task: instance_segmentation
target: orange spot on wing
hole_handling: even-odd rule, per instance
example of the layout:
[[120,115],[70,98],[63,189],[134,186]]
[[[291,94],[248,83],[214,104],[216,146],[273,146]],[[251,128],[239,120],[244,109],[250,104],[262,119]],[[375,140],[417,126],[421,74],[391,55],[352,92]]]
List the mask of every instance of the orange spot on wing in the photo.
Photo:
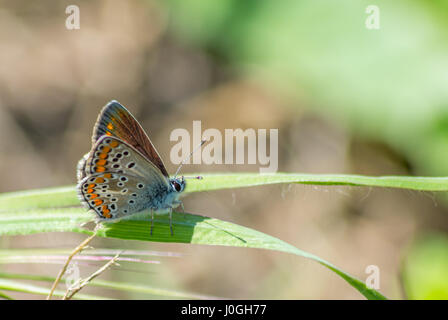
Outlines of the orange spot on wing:
[[110,146],[113,148],[117,147],[119,144],[117,141],[114,140],[110,142]]
[[102,208],[102,215],[107,218],[111,218],[110,211],[111,210],[109,210],[107,205],[103,205]]
[[104,146],[102,150],[103,153],[107,153],[110,152],[111,148],[107,146]]
[[107,153],[101,153],[99,156],[99,158],[103,159],[107,158],[108,154],[107,156]]
[[105,181],[104,178],[103,178],[100,177],[96,179],[95,182],[98,183],[103,183]]
[[89,189],[88,188],[87,193],[93,193],[94,190],[93,189]]
[[108,136],[112,136],[112,133],[108,131],[106,131],[106,135]]
[[94,199],[98,197],[100,195],[96,194],[91,194],[91,195],[90,199]]
[[113,123],[108,123],[107,127],[109,130],[113,130],[114,128],[115,127],[111,124]]
[[95,184],[91,184],[87,187],[90,189],[95,187],[97,185]]
[[100,199],[96,199],[95,202],[95,206],[98,206],[102,204],[103,202],[104,201]]
[[104,159],[100,159],[102,160],[99,160],[95,163],[98,165],[103,166],[108,162]]
[[113,176],[112,175],[111,173],[108,173],[104,174],[104,177],[108,179],[109,179]]
[[94,171],[99,172],[104,172],[105,171],[105,167],[99,166],[95,168],[97,169]]

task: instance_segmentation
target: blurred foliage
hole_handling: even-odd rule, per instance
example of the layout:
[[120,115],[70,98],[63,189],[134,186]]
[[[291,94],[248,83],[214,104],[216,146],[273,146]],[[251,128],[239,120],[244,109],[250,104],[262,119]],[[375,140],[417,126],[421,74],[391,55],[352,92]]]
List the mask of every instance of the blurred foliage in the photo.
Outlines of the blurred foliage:
[[345,124],[355,134],[385,142],[408,156],[419,174],[448,175],[448,104],[448,91],[446,86],[448,79],[448,14],[446,1],[374,1],[380,10],[380,30],[365,29],[366,8],[373,1],[333,1],[329,0],[307,1],[286,0],[280,1],[197,0],[193,1],[172,0],[168,1],[171,11],[171,27],[180,38],[217,54],[245,75],[255,77],[269,87],[273,87],[292,98],[297,108],[308,108]]
[[403,277],[406,293],[410,299],[448,299],[448,236],[441,234],[430,234],[416,241],[410,249],[409,253],[405,261]]

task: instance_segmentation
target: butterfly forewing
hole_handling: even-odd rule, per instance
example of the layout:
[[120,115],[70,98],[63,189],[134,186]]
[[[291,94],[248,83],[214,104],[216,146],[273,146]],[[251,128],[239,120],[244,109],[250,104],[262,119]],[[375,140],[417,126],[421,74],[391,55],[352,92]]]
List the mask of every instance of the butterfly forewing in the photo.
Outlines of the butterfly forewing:
[[158,183],[168,185],[168,181],[156,167],[152,163],[148,161],[136,150],[125,142],[115,137],[103,136],[96,143],[92,149],[86,162],[85,167],[86,176],[97,173],[110,172],[123,173],[147,179],[150,178],[152,183]]
[[161,158],[145,132],[138,122],[126,108],[116,101],[111,101],[104,107],[97,120],[92,137],[93,143],[94,145],[98,139],[104,135],[116,137],[126,142],[137,150],[158,168],[165,177],[169,176]]

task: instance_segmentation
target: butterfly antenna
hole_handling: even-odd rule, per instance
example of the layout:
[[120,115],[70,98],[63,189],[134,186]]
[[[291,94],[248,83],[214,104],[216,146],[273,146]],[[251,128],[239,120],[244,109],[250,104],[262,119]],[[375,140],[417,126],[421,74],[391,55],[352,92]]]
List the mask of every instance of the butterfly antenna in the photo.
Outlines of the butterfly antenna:
[[[175,174],[174,178],[176,178],[182,167],[191,157],[198,149],[202,147],[202,146],[206,141],[207,140],[202,140],[200,144],[194,148],[192,152],[182,161]],[[197,177],[193,177],[196,179],[201,179],[203,178],[199,176]]]

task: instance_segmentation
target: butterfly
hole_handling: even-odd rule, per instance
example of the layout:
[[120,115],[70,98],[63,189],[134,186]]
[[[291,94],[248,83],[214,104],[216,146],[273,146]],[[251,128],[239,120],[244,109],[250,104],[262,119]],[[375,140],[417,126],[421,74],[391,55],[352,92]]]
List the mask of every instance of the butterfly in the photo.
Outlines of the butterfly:
[[[78,183],[77,187],[78,197],[85,208],[96,213],[100,221],[112,221],[149,209],[151,210],[151,236],[153,228],[154,212],[168,211],[170,215],[170,231],[173,236],[172,219],[172,210],[183,203],[178,199],[187,185],[184,176],[177,178],[178,169],[174,178],[170,177],[160,156],[146,133],[138,122],[126,108],[113,99],[101,110],[93,130],[91,151],[84,155],[78,163],[77,170]],[[194,177],[200,179],[203,177]]]

